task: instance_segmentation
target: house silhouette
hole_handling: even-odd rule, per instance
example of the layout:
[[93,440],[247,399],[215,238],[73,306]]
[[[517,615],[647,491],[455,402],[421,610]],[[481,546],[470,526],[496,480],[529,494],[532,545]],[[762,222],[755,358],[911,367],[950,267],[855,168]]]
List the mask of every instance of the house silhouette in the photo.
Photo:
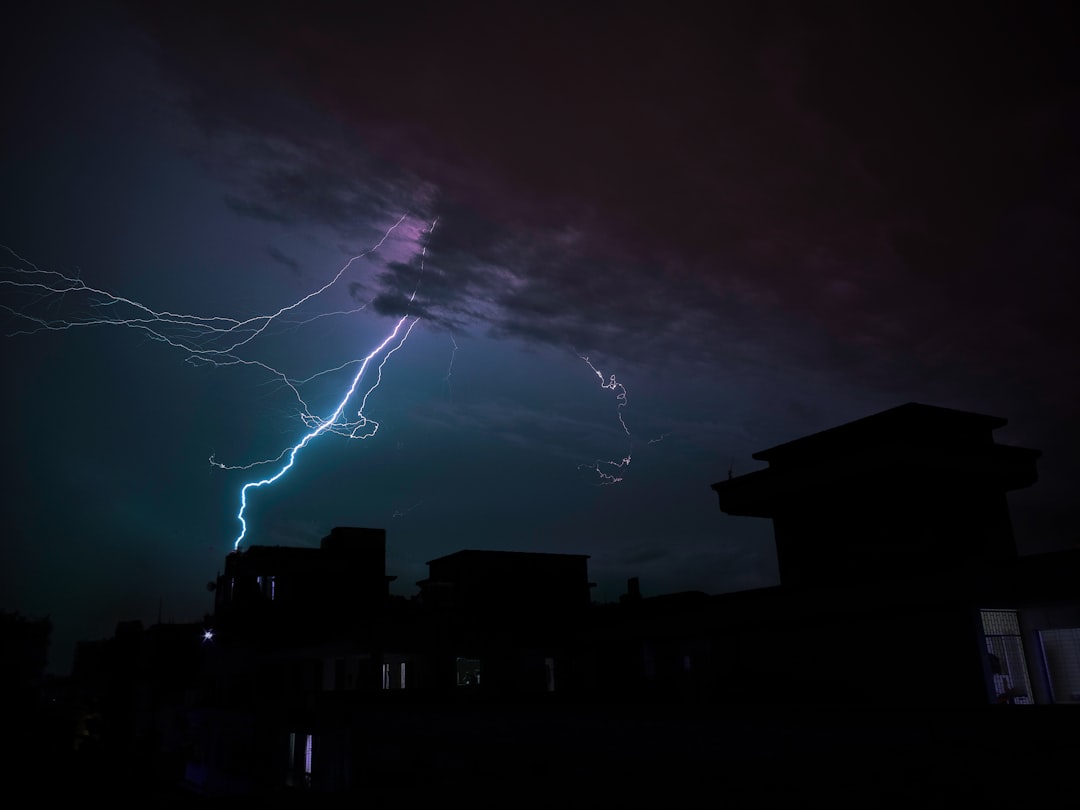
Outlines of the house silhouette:
[[713,484],[722,511],[730,515],[765,517],[773,521],[781,582],[785,585],[840,584],[862,580],[916,576],[977,562],[1008,561],[1017,555],[1005,493],[1036,483],[1038,450],[997,444],[991,433],[1008,423],[1005,419],[916,403],[910,403],[753,454],[753,458],[768,463],[768,468]]
[[768,594],[718,596],[735,611],[741,603],[757,618],[736,635],[743,654],[733,677],[799,692],[799,675],[826,700],[905,705],[977,706],[988,702],[1072,702],[1080,688],[1080,669],[1069,675],[1058,665],[1056,678],[1045,662],[1071,656],[1080,640],[1079,551],[1018,557],[1005,494],[1036,483],[1038,450],[997,444],[991,433],[1008,422],[1002,418],[915,403],[910,403],[753,454],[768,468],[712,484],[725,514],[772,519],[782,585]]
[[[992,437],[1005,419],[911,403],[756,453],[768,468],[713,483],[725,521],[765,517],[773,522],[781,582],[778,586],[717,595],[695,592],[646,595],[637,576],[617,604],[591,603],[587,555],[466,549],[432,560],[412,599],[390,594],[384,529],[336,527],[314,548],[252,546],[228,555],[214,586],[214,612],[207,621],[161,633],[127,633],[113,642],[128,663],[111,674],[141,694],[142,717],[125,716],[125,728],[151,730],[156,718],[170,717],[171,731],[116,742],[173,764],[177,781],[206,796],[303,791],[337,794],[408,783],[458,784],[463,775],[530,780],[599,766],[626,779],[700,778],[722,760],[736,770],[778,743],[760,730],[763,719],[790,736],[800,757],[808,749],[791,724],[796,712],[816,711],[807,724],[838,724],[837,706],[876,712],[877,732],[860,726],[859,746],[887,746],[901,732],[929,747],[942,745],[905,722],[915,711],[1080,702],[1080,551],[1018,556],[1006,494],[1036,482],[1039,450],[997,444]],[[945,731],[977,754],[972,727],[999,733],[995,715]],[[143,662],[182,660],[185,689]],[[843,733],[832,743],[844,757],[862,756]],[[1037,739],[1033,726],[1009,732]],[[153,657],[139,650],[157,638]],[[100,670],[85,677],[104,684]]]

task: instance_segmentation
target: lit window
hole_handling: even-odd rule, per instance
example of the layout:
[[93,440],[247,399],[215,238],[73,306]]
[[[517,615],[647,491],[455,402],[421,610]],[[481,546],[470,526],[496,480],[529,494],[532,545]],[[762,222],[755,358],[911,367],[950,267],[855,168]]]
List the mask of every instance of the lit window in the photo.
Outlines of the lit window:
[[276,577],[271,575],[266,576],[257,576],[257,582],[258,588],[264,597],[270,600],[274,600],[276,593]]
[[381,688],[385,690],[396,689],[405,689],[407,681],[406,669],[406,662],[400,660],[396,661],[383,663],[381,667]]
[[305,740],[303,750],[303,770],[302,782],[297,782],[295,777],[300,773],[297,748],[297,736],[296,732],[290,732],[288,737],[289,759],[289,770],[286,776],[286,784],[290,786],[301,784],[305,787],[310,787],[311,781],[313,754],[313,735],[309,734],[305,735]]

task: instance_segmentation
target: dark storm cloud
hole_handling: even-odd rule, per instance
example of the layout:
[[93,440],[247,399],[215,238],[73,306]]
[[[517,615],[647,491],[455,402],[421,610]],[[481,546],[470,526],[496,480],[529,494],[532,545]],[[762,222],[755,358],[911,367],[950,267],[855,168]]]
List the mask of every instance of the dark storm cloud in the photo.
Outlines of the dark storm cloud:
[[276,141],[264,141],[268,133],[239,129],[226,145],[216,145],[217,174],[229,177],[236,191],[225,196],[225,202],[238,213],[264,221],[295,226],[325,226],[347,239],[355,239],[365,224],[410,212],[425,215],[427,193],[423,184],[384,167],[374,167],[366,160],[361,146],[326,134],[292,130],[285,124],[274,131]]
[[267,205],[247,199],[242,199],[232,195],[224,195],[224,202],[229,208],[244,216],[266,222],[278,224],[293,224],[292,219],[279,209],[273,208]]
[[[327,225],[346,238],[359,220],[383,222],[393,212],[443,216],[428,244],[426,274],[412,309],[442,325],[658,365],[739,371],[742,385],[790,386],[795,373],[817,373],[818,393],[790,397],[811,413],[831,412],[822,403],[853,387],[901,402],[912,398],[1001,413],[1065,430],[1080,392],[1080,322],[1071,311],[1080,289],[1076,219],[1080,188],[1077,9],[1060,3],[1009,8],[962,2],[944,7],[916,4],[814,6],[777,2],[740,8],[563,9],[537,4],[361,8],[279,4],[258,18],[215,3],[197,13],[138,9],[135,16],[155,37],[202,126],[244,180],[241,211],[291,222]],[[415,288],[415,265],[382,272],[371,296],[379,313],[400,314]]]
[[370,290],[366,285],[360,282],[350,282],[347,287],[348,295],[357,302],[367,303],[370,299]]
[[408,315],[422,318],[429,321],[439,322],[433,315],[415,301],[410,301],[408,296],[385,294],[376,295],[372,302],[373,309],[380,314],[398,317]]
[[161,77],[187,116],[186,126],[177,126],[173,136],[182,149],[202,162],[215,175],[230,183],[225,202],[239,214],[267,222],[303,227],[324,225],[350,241],[370,236],[369,224],[410,212],[424,217],[432,187],[399,165],[386,162],[366,148],[333,114],[306,99],[274,63],[256,48],[244,45],[245,29],[231,30],[218,12],[207,9],[199,26],[188,13],[169,19],[144,16],[144,9],[131,9],[136,22],[158,37]]
[[301,267],[299,262],[295,259],[287,255],[274,246],[269,246],[267,250],[268,255],[275,261],[281,264],[290,270],[295,275],[299,276],[301,273]]
[[[679,5],[517,3],[269,3],[125,4],[132,27],[91,5],[21,7],[38,21],[7,38],[1,157],[4,239],[43,265],[85,262],[85,279],[115,290],[211,312],[292,299],[311,285],[257,270],[269,256],[284,267],[324,276],[335,245],[348,257],[371,246],[404,214],[402,228],[343,282],[354,301],[384,315],[416,314],[458,340],[419,327],[394,361],[419,374],[389,375],[370,405],[384,422],[380,440],[347,450],[330,441],[310,449],[286,486],[254,497],[252,541],[315,546],[331,525],[377,525],[399,510],[391,546],[418,563],[470,543],[591,553],[590,570],[602,587],[639,575],[646,595],[693,588],[714,591],[776,582],[770,524],[720,516],[708,482],[761,467],[750,453],[912,399],[1008,417],[999,440],[1043,449],[1038,486],[1009,496],[1022,551],[1077,544],[1080,437],[1074,424],[1080,383],[1076,268],[1080,262],[1076,6],[1027,3],[1010,9],[979,3]],[[15,459],[30,473],[15,483],[2,589],[44,606],[50,597],[100,619],[101,635],[120,617],[154,616],[161,596],[202,613],[202,585],[236,531],[235,478],[202,468],[209,453],[272,455],[296,436],[295,403],[248,391],[245,377],[170,364],[112,332],[93,341],[43,334],[4,353]],[[349,321],[347,341],[328,338],[342,323],[295,314],[287,329],[311,323],[315,332],[260,337],[298,376],[351,357],[372,321]],[[576,354],[587,354],[630,387],[629,438],[616,418],[615,399]],[[624,485],[601,487],[588,463],[632,450],[634,462]],[[302,393],[314,408],[337,382],[334,374],[308,378]],[[68,389],[80,391],[78,432],[56,432],[71,419]],[[90,604],[134,586],[124,605]]]
[[[1074,362],[1058,347],[1079,337],[1062,304],[1076,293],[1076,281],[1061,281],[1061,264],[1076,254],[1072,231],[1033,211],[1059,208],[1075,184],[1076,74],[1074,14],[1057,7],[1013,12],[963,5],[927,16],[917,8],[811,10],[780,4],[705,15],[676,6],[658,17],[643,11],[554,10],[527,4],[509,11],[483,5],[376,13],[284,5],[255,24],[226,9],[208,9],[198,29],[185,20],[153,20],[167,53],[202,81],[199,102],[206,125],[274,134],[284,143],[253,163],[247,211],[346,228],[358,220],[412,204],[408,183],[422,176],[459,215],[432,240],[432,264],[443,276],[425,292],[425,310],[448,319],[485,318],[496,333],[556,344],[583,344],[606,331],[605,350],[710,359],[717,344],[756,338],[774,345],[777,332],[798,351],[812,351],[854,377],[934,374],[937,366],[993,364],[1046,385],[1050,364]],[[311,110],[264,103],[274,87],[322,111],[357,149],[328,148],[303,131]],[[394,274],[386,276],[381,311],[393,312],[404,290]],[[443,244],[455,228],[469,234],[459,245]],[[996,340],[1004,318],[1014,339]]]
[[[708,288],[691,276],[672,286],[670,274],[650,267],[582,254],[579,237],[569,230],[524,236],[509,233],[472,213],[451,207],[429,239],[423,272],[418,261],[390,264],[377,280],[384,292],[381,312],[405,312],[404,304],[416,291],[416,302],[442,323],[463,331],[474,327],[495,335],[585,351],[602,346],[611,356],[661,358],[679,353],[689,361],[709,355],[708,343],[737,329],[738,296]],[[720,322],[727,315],[732,315],[729,328]]]
[[377,281],[382,290],[373,297],[374,308],[378,313],[393,316],[414,315],[453,331],[462,331],[467,327],[461,316],[472,316],[468,294],[475,286],[475,274],[466,268],[459,268],[459,273],[451,274],[425,256],[417,258],[410,262],[388,262],[385,269],[379,274]]

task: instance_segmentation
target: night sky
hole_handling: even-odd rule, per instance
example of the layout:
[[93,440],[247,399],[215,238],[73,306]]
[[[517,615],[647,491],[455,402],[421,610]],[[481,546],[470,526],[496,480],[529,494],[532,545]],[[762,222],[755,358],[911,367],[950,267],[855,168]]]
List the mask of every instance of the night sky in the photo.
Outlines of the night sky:
[[[358,367],[402,319],[414,326],[363,407],[375,436],[351,440],[328,428],[303,448],[285,477],[248,493],[246,544],[314,545],[336,525],[386,527],[393,592],[411,596],[430,559],[464,548],[587,553],[597,600],[614,600],[637,575],[644,595],[687,589],[721,592],[777,583],[770,523],[722,515],[709,484],[760,467],[752,452],[912,400],[1009,418],[997,440],[1042,449],[1039,484],[1009,497],[1020,550],[1031,553],[1078,546],[1079,259],[1080,15],[1074,4],[718,4],[707,13],[692,6],[421,3],[174,4],[155,12],[135,3],[4,11],[0,193],[0,308],[5,477],[0,607],[55,621],[51,669],[67,672],[75,640],[109,636],[120,619],[196,621],[213,605],[207,589],[237,537],[241,486],[281,468],[223,469],[276,458],[303,438],[338,406]],[[211,333],[173,315],[244,319],[274,314],[322,288],[359,255],[322,293],[247,332]],[[343,415],[352,422],[386,352],[373,359]],[[57,295],[66,277],[147,308],[74,289]]]

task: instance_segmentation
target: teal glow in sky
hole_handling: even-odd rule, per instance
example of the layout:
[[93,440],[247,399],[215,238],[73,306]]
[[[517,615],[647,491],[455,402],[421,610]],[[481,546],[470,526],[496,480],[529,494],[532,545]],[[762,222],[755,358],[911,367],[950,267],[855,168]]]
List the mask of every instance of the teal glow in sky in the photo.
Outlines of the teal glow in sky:
[[468,547],[588,553],[597,599],[615,599],[634,575],[647,595],[688,588],[717,592],[776,582],[769,524],[721,515],[708,484],[758,467],[752,452],[910,400],[1008,417],[998,440],[1043,449],[1038,486],[1010,498],[1021,548],[1042,551],[1076,544],[1080,445],[1076,301],[1077,45],[1069,10],[936,12],[933,26],[911,9],[837,17],[793,5],[788,13],[567,13],[541,9],[355,8],[324,17],[301,5],[254,17],[237,6],[168,12],[122,4],[21,19],[5,55],[4,127],[0,137],[0,242],[34,265],[163,311],[245,318],[279,311],[319,288],[404,216],[401,226],[302,311],[290,311],[225,365],[202,362],[145,332],[108,325],[22,335],[26,315],[72,320],[93,315],[85,301],[2,286],[7,479],[0,599],[4,607],[55,619],[54,669],[65,670],[75,639],[108,636],[119,619],[198,619],[211,605],[206,588],[238,534],[239,491],[253,470],[229,469],[280,456],[337,407],[361,360],[406,316],[417,321],[363,409],[379,433],[361,442],[328,431],[306,447],[287,477],[251,497],[244,543],[313,545],[335,525],[385,526],[395,590],[410,596],[429,559]]

